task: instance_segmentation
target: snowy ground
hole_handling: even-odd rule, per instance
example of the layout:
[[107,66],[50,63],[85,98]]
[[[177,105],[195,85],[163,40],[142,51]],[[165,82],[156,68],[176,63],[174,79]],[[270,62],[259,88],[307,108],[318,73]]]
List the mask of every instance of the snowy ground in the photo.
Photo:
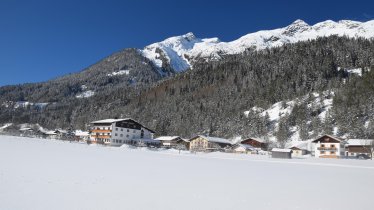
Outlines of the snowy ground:
[[209,154],[180,154],[168,151],[156,152],[145,149],[114,148],[57,141],[0,136],[0,209],[158,209],[278,209],[328,210],[335,209],[357,209],[364,210],[374,208],[371,199],[374,186],[374,161],[311,159],[300,159],[286,160],[272,159],[266,156],[213,153]]

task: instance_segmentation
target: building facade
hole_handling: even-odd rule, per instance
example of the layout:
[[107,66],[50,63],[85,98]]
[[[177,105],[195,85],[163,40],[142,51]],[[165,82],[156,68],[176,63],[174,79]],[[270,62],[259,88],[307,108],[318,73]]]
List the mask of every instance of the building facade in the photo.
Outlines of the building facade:
[[221,138],[199,135],[189,140],[189,150],[194,151],[216,151],[221,150],[227,147],[232,147],[233,145],[229,140]]
[[129,118],[123,119],[108,119],[91,122],[90,138],[90,142],[104,144],[114,146],[120,146],[124,144],[131,144],[144,143],[157,144],[157,141],[153,140],[154,131],[144,126],[138,122],[134,120]]
[[374,140],[372,139],[350,139],[347,142],[346,146],[345,144],[345,155],[348,157],[356,157],[359,155],[366,155],[370,157],[373,155],[374,145]]
[[320,158],[339,158],[343,156],[344,156],[345,151],[344,144],[343,140],[337,137],[329,135],[324,135],[311,142],[314,143],[314,153],[315,157]]
[[242,141],[241,140],[241,144],[244,144],[252,146],[252,147],[266,151],[267,151],[268,147],[268,143],[265,142],[265,140],[257,138],[249,138],[247,139],[246,139]]

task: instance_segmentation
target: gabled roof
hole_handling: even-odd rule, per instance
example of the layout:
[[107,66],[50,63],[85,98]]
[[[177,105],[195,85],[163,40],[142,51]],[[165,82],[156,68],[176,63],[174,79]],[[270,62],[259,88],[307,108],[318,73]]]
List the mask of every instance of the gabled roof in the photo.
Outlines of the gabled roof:
[[349,147],[350,146],[368,146],[373,144],[374,140],[372,139],[350,139],[347,142]]
[[254,140],[261,143],[266,143],[265,139],[264,141],[263,139],[250,137],[250,138],[245,139],[240,142],[243,142],[249,140]]
[[290,149],[295,149],[304,150],[308,150],[308,142],[305,142],[301,143],[293,144],[293,145],[288,148]]
[[232,145],[234,144],[230,141],[226,139],[215,137],[206,136],[202,135],[199,135],[191,139],[190,140],[190,141],[195,139],[199,137],[203,138],[210,142],[219,143]]
[[91,124],[108,124],[106,123],[110,124],[116,122],[118,122],[128,120],[133,120],[130,118],[125,118],[123,119],[107,119],[95,121],[91,122]]
[[331,138],[340,142],[341,142],[344,140],[340,138],[335,136],[325,134],[325,135],[320,136],[311,142],[315,143],[318,142],[319,138],[320,140],[321,138],[326,136],[327,137]]

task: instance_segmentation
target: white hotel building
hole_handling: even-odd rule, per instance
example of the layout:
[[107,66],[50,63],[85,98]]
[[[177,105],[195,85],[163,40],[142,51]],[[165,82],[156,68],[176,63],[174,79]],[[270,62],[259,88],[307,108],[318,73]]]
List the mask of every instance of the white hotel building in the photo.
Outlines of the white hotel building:
[[160,142],[153,140],[153,135],[155,132],[136,121],[129,118],[123,119],[108,119],[91,122],[90,141],[94,143],[99,143],[114,146],[120,146],[124,144],[136,144],[140,142],[150,144],[156,144]]

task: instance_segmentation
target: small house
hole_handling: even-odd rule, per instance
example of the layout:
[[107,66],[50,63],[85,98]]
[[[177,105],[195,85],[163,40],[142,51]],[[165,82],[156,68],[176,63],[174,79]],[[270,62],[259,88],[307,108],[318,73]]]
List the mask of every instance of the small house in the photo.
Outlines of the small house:
[[260,149],[266,151],[268,148],[268,144],[265,140],[258,138],[250,138],[246,139],[240,142],[242,144],[249,145],[255,148]]
[[307,150],[308,142],[303,142],[305,143],[299,143],[294,145],[288,148],[292,150],[292,157],[301,157],[307,154],[308,154],[308,148]]
[[187,148],[188,141],[178,136],[161,136],[155,139],[156,140],[160,141],[160,145],[163,147],[170,148],[177,148],[183,147],[183,146]]
[[89,140],[89,136],[90,136],[89,132],[82,131],[80,130],[76,130],[74,133],[74,139],[77,141],[85,141]]
[[292,155],[292,151],[291,149],[287,149],[273,148],[271,151],[272,158],[290,159],[292,158],[291,153]]

